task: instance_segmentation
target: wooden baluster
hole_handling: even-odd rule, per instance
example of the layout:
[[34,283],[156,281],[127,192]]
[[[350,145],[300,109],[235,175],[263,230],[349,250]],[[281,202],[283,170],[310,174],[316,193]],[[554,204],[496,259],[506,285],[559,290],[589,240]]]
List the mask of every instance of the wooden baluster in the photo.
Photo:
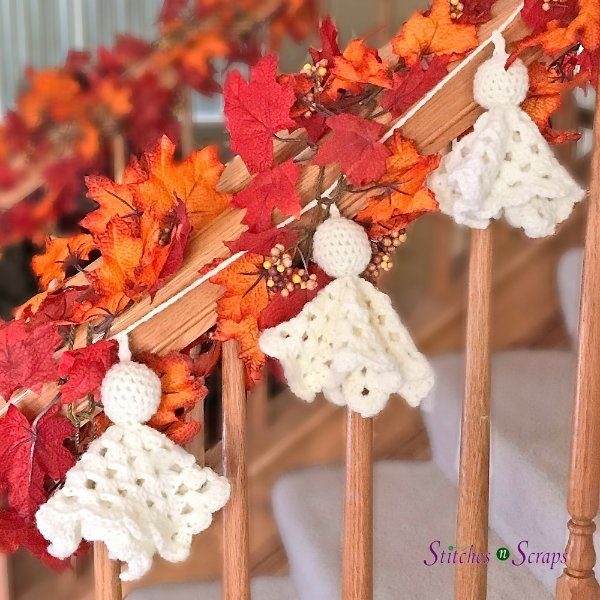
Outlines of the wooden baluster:
[[223,421],[223,457],[224,471],[232,486],[231,496],[223,511],[223,548],[224,552],[223,579],[223,600],[248,600],[250,596],[249,571],[249,529],[246,451],[246,397],[244,365],[239,357],[240,347],[237,341],[231,340],[223,343],[222,356],[222,399]]
[[5,554],[0,554],[0,600],[10,600],[11,593],[10,592],[10,578],[9,561],[9,557]]
[[94,542],[94,568],[95,596],[96,600],[122,600],[122,589],[120,577],[120,561],[109,560],[107,547],[101,542]]
[[372,458],[373,442],[373,418],[362,418],[358,413],[348,410],[346,452],[346,476],[344,522],[343,577],[343,600],[372,600],[373,596],[373,482]]
[[590,195],[588,210],[583,272],[578,353],[577,377],[572,428],[568,507],[570,516],[566,568],[557,581],[557,600],[598,600],[600,596],[600,587],[593,570],[597,559],[592,538],[596,527],[594,522],[599,506],[600,474],[600,372],[598,368],[600,361],[600,85],[598,89],[594,128],[594,149],[592,157]]
[[192,90],[185,88],[181,93],[180,125],[181,127],[181,148],[182,156],[185,157],[192,153],[194,146],[193,118],[192,95]]
[[[113,561],[108,558],[108,550],[104,543],[100,542],[95,542],[93,546],[94,556],[94,570],[95,594],[96,600],[122,600],[122,590],[120,576],[121,566],[120,561]],[[112,140],[112,150],[113,174],[115,182],[122,182],[125,165],[126,146],[124,136],[118,133]]]
[[124,136],[121,134],[116,134],[112,140],[112,154],[113,172],[114,180],[118,183],[122,182],[126,163],[126,144]]
[[262,374],[262,379],[258,381],[249,393],[248,402],[248,424],[252,434],[258,434],[267,426],[269,419],[268,375],[267,369],[263,367]]
[[[471,235],[466,341],[466,367],[465,396],[462,414],[458,506],[456,544],[458,548],[473,546],[475,554],[488,552],[489,461],[490,436],[489,413],[490,369],[489,360],[490,307],[492,255],[492,235],[489,227],[484,230],[472,230]],[[486,598],[487,568],[485,564],[456,564],[455,581],[455,598],[462,600],[481,600]]]

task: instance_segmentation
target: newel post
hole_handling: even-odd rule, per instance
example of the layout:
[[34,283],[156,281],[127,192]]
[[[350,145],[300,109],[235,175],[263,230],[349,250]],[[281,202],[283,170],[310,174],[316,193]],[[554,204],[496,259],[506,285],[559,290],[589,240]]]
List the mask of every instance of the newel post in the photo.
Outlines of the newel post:
[[584,257],[578,351],[577,378],[572,425],[572,430],[568,504],[570,519],[568,523],[569,537],[566,549],[567,555],[566,567],[557,582],[557,600],[600,600],[600,587],[594,573],[596,557],[593,541],[593,535],[596,528],[594,521],[599,507],[600,473],[600,94],[598,94],[594,121],[594,147],[591,166],[591,178]]

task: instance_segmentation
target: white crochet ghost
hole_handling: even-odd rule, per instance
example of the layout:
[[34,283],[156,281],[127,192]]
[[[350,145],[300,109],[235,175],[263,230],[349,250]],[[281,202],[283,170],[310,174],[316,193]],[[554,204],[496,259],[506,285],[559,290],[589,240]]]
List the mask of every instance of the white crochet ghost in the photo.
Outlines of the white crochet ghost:
[[346,406],[365,417],[371,417],[383,409],[392,393],[401,394],[410,405],[417,406],[433,386],[433,373],[427,361],[417,349],[393,308],[390,299],[371,284],[359,277],[371,260],[371,247],[365,231],[360,225],[340,216],[336,208],[332,206],[332,216],[318,227],[314,237],[313,257],[329,276],[337,278],[327,286],[292,319],[262,333],[259,343],[264,353],[281,361],[290,388],[295,395],[310,403],[320,391],[333,403]]
[[188,558],[192,536],[210,526],[212,513],[223,507],[229,498],[230,488],[228,481],[208,468],[197,467],[194,457],[161,433],[143,424],[154,414],[160,401],[161,385],[158,376],[144,365],[125,360],[114,365],[103,380],[101,392],[105,413],[114,423],[99,438],[92,442],[77,464],[67,473],[65,484],[37,511],[36,518],[39,531],[50,543],[48,552],[57,558],[67,558],[75,552],[82,540],[105,542],[110,558],[122,561],[126,567],[121,574],[121,580],[133,580],[142,576],[150,569],[154,553],[173,563]]
[[508,57],[503,36],[498,33],[494,36],[495,51],[493,57],[479,67],[474,80],[474,98],[486,111],[474,124],[474,131],[457,142],[450,153],[443,157],[440,167],[430,176],[428,185],[434,192],[442,211],[452,216],[458,223],[481,229],[488,227],[490,219],[504,216],[512,226],[523,228],[528,236],[534,238],[546,236],[554,233],[556,225],[568,217],[575,203],[584,198],[584,192],[558,161],[536,125],[520,107],[527,94],[529,83],[527,67],[518,59],[506,71],[505,66]]

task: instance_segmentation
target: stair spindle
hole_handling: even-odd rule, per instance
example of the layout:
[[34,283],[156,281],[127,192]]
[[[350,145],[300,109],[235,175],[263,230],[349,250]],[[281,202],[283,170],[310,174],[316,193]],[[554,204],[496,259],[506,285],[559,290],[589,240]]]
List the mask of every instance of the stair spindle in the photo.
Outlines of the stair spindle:
[[[100,542],[95,542],[93,546],[94,558],[94,571],[95,593],[96,600],[122,600],[122,589],[120,577],[121,566],[120,561],[109,559],[108,550],[104,543]],[[126,147],[124,137],[120,134],[116,134],[112,141],[112,147],[113,155],[112,157],[114,178],[116,182],[122,182],[126,159]]]
[[[488,552],[489,464],[490,440],[489,410],[490,380],[489,347],[492,250],[492,235],[489,227],[483,230],[472,230],[471,235],[466,341],[466,365],[465,396],[462,414],[456,547],[461,550],[472,545],[475,554]],[[456,563],[455,582],[455,598],[462,600],[482,600],[486,599],[487,575],[486,563]]]
[[591,178],[584,257],[579,333],[577,377],[572,427],[568,506],[570,518],[568,525],[569,537],[566,549],[567,554],[566,567],[557,582],[557,600],[599,600],[600,588],[593,569],[597,558],[592,538],[596,527],[594,522],[599,506],[600,474],[600,372],[598,368],[600,361],[600,84],[597,93],[594,127],[594,146],[591,165]]
[[94,568],[95,600],[122,600],[123,596],[120,575],[121,566],[119,561],[109,559],[108,550],[105,544],[101,542],[95,542],[93,550],[94,554]]
[[373,452],[373,419],[364,417],[348,409],[347,424],[346,457],[346,476],[344,522],[343,577],[343,600],[372,600],[373,596],[373,466],[372,462]]
[[10,600],[10,580],[9,561],[9,557],[5,554],[0,554],[0,600]]
[[223,510],[223,600],[248,600],[250,596],[249,573],[249,538],[248,489],[246,455],[246,398],[244,365],[239,357],[240,347],[236,340],[223,342],[222,357],[223,462],[225,475],[232,485],[231,497]]

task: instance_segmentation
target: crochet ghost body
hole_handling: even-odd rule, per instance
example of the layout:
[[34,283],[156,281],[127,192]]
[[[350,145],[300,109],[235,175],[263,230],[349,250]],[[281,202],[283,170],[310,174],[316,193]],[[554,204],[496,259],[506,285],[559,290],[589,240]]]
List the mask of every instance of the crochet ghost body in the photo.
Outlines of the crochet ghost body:
[[334,216],[318,227],[314,240],[314,259],[330,275],[338,278],[327,286],[292,319],[262,333],[259,346],[268,355],[278,359],[282,365],[291,390],[300,398],[310,402],[321,391],[333,404],[344,405],[366,417],[374,416],[386,405],[389,395],[395,393],[402,395],[410,405],[417,405],[430,390],[433,383],[432,370],[423,355],[419,353],[392,306],[390,299],[371,284],[357,276],[366,268],[371,256],[370,245],[364,229],[357,224],[339,216]]
[[161,433],[142,424],[153,415],[160,400],[160,379],[144,365],[130,362],[122,362],[110,368],[102,385],[102,397],[106,414],[115,424],[91,444],[78,462],[67,474],[65,484],[37,511],[36,518],[40,533],[51,542],[48,548],[49,553],[59,558],[66,558],[75,552],[82,540],[105,542],[110,558],[122,561],[126,567],[120,575],[123,580],[137,579],[149,571],[155,552],[172,563],[188,558],[192,536],[210,526],[213,512],[223,507],[229,497],[228,481],[208,468],[197,467],[194,457]]
[[439,169],[430,176],[428,184],[434,192],[442,211],[452,216],[458,223],[481,229],[488,227],[490,220],[504,216],[512,226],[523,228],[528,236],[534,238],[551,235],[557,225],[568,217],[575,203],[583,198],[584,192],[556,159],[551,149],[532,120],[520,107],[526,96],[529,84],[527,67],[520,61],[515,61],[507,71],[504,66],[508,57],[504,49],[504,39],[500,36],[495,38],[496,49],[492,58],[481,65],[476,74],[474,84],[474,99],[487,110],[475,123],[473,132],[462,138],[442,160]]

